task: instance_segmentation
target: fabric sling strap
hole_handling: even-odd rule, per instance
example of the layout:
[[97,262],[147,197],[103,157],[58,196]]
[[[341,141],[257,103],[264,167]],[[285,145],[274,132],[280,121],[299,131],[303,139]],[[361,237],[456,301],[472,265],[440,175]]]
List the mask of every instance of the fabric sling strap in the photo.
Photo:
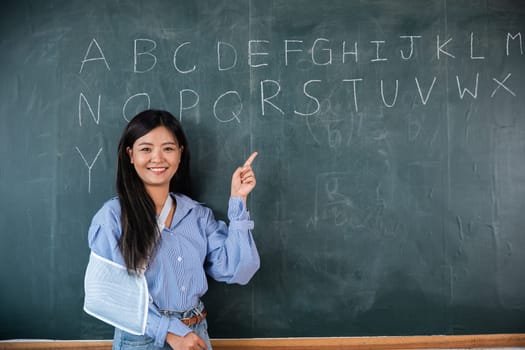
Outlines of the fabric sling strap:
[[[137,335],[144,335],[146,327],[149,301],[149,295],[147,283],[144,273],[129,273],[126,267],[96,254],[92,250],[85,275],[84,285],[85,289],[84,310],[88,314],[129,333]],[[164,229],[166,220],[174,202],[169,194],[157,220],[160,233]]]
[[157,222],[159,229],[159,233],[163,232],[162,231],[165,227],[165,223],[168,216],[171,210],[173,205],[173,201],[170,195],[168,194],[167,198],[159,215],[157,218]]

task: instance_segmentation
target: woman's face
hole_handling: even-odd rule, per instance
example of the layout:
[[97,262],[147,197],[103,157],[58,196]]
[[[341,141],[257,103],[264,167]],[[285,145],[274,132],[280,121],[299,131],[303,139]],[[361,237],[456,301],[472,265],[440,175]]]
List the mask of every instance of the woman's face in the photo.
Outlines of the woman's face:
[[152,130],[148,133],[136,140],[132,147],[127,149],[130,159],[138,175],[144,183],[147,190],[156,187],[165,187],[169,188],[170,181],[177,171],[181,158],[183,147],[180,147],[174,135],[163,125]]

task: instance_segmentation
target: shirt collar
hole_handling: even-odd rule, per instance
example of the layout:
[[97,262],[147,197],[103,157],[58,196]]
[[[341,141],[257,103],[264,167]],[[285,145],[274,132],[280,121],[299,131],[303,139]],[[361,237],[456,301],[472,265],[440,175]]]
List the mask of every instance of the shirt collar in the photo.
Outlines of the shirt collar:
[[191,210],[197,206],[196,202],[192,200],[188,197],[180,194],[170,193],[176,204],[176,208],[170,227],[173,227],[179,223]]

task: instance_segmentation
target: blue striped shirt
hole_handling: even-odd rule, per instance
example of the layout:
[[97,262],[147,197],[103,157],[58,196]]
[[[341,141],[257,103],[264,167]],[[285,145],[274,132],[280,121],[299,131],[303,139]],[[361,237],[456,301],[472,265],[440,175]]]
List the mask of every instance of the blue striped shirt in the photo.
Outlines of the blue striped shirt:
[[[260,260],[251,232],[253,225],[242,199],[237,197],[231,197],[229,201],[228,216],[230,222],[229,227],[222,221],[215,220],[213,213],[210,209],[183,195],[171,194],[176,202],[176,209],[170,226],[163,229],[155,254],[146,271],[146,276],[150,297],[146,334],[154,339],[157,346],[163,347],[168,332],[181,336],[185,335],[192,330],[177,319],[161,315],[158,310],[185,311],[198,306],[201,297],[208,289],[206,274],[216,280],[231,283],[246,284],[259,268]],[[118,246],[121,235],[120,206],[118,199],[114,198],[105,203],[93,218],[89,231],[89,248],[97,254],[121,265],[125,265]]]

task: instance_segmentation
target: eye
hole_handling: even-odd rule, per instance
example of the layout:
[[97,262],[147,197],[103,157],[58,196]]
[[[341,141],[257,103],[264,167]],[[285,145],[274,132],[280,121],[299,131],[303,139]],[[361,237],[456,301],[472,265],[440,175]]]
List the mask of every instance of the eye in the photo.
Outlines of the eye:
[[144,152],[150,152],[151,150],[151,148],[149,147],[143,147],[139,149],[139,151]]
[[165,145],[163,149],[166,152],[176,152],[181,150],[182,149],[178,146],[174,144],[170,144],[172,145]]

